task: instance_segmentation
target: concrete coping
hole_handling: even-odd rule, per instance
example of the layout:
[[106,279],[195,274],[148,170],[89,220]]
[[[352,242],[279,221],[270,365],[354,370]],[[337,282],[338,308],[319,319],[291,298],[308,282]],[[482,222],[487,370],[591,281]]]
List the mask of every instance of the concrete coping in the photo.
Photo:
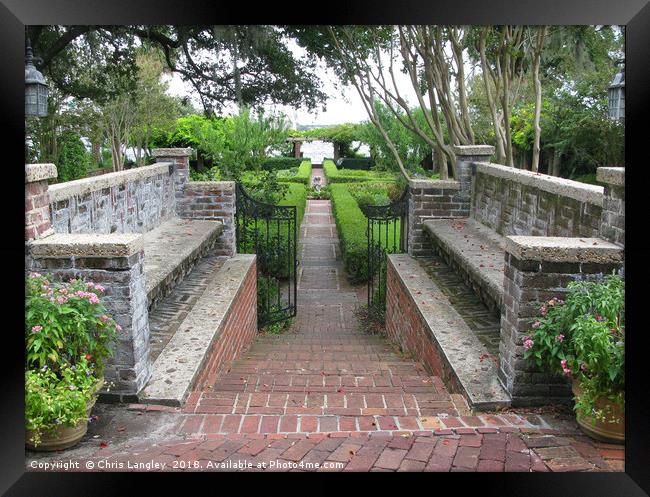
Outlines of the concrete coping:
[[456,156],[490,156],[494,155],[495,151],[495,147],[490,145],[462,145],[460,146],[452,146],[453,150]]
[[25,164],[25,183],[30,183],[48,180],[52,179],[57,177],[57,169],[55,165],[56,164],[46,163],[40,164]]
[[455,180],[447,180],[425,179],[414,179],[410,178],[409,181],[409,187],[412,189],[433,189],[456,190],[460,190],[460,182]]
[[133,233],[93,234],[77,234],[57,233],[42,239],[33,241],[29,243],[31,256],[35,258],[52,257],[128,257],[143,249],[142,235]]
[[506,241],[506,252],[520,260],[527,260],[549,262],[580,262],[603,263],[618,263],[623,261],[625,251],[621,247],[599,238],[548,237],[530,236],[507,236]]
[[482,162],[477,162],[477,172],[509,180],[534,187],[544,191],[603,207],[604,188],[602,186],[592,185],[567,179],[552,176],[497,164]]
[[192,148],[161,148],[153,149],[152,154],[155,157],[167,158],[170,157],[187,157],[192,155]]
[[616,186],[625,186],[625,167],[601,167],[597,169],[597,181],[603,183]]
[[215,189],[219,189],[225,191],[230,191],[234,192],[235,188],[235,181],[190,181],[185,184],[185,191],[203,191]]
[[109,173],[97,176],[56,184],[49,186],[50,202],[56,202],[76,196],[83,195],[92,192],[121,185],[154,176],[161,175],[169,175],[169,167],[170,163],[158,162],[148,166],[144,166],[122,171]]

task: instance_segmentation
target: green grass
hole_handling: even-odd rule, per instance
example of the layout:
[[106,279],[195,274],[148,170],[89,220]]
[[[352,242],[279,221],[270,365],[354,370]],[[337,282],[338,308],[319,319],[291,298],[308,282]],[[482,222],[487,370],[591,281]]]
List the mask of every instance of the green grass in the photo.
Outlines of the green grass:
[[327,159],[323,161],[324,173],[327,179],[328,183],[344,183],[370,181],[392,182],[396,181],[396,175],[389,172],[360,170],[354,169],[338,169],[336,165],[332,160]]
[[[333,215],[335,219],[340,240],[342,257],[350,282],[356,284],[368,281],[369,276],[368,257],[367,220],[350,191],[351,184],[332,184],[330,188]],[[400,223],[389,223],[387,235],[385,225],[381,227],[375,224],[373,239],[379,240],[380,229],[382,246],[386,248],[399,247]]]
[[300,183],[308,186],[311,177],[312,165],[310,160],[304,160],[297,169],[285,169],[277,171],[277,179],[279,182],[296,183]]

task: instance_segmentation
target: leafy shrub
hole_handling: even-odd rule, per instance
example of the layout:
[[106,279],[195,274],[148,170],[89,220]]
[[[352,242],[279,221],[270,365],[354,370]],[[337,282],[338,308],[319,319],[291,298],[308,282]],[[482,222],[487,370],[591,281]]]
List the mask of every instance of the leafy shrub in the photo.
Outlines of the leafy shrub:
[[56,161],[58,179],[61,183],[85,177],[88,169],[91,163],[91,156],[85,147],[80,137],[77,133],[70,131],[64,131],[59,140],[59,150]]
[[217,166],[213,166],[205,171],[198,171],[194,169],[190,169],[190,181],[222,181],[221,172]]
[[75,365],[81,355],[95,363],[98,376],[103,372],[103,359],[111,355],[110,343],[121,329],[108,314],[100,298],[104,291],[104,287],[91,281],[75,279],[67,283],[53,283],[49,278],[33,272],[26,280],[26,327],[25,332],[27,368],[46,368],[57,372],[61,364]]
[[272,171],[277,171],[287,169],[298,168],[304,160],[300,158],[288,157],[268,157],[262,164],[261,166],[263,170]]
[[342,158],[338,160],[336,164],[340,169],[357,170],[369,170],[376,165],[374,159],[367,157],[362,157],[360,158]]
[[40,443],[42,434],[53,430],[61,426],[73,427],[88,417],[88,405],[96,393],[97,380],[94,375],[92,366],[82,354],[74,365],[62,364],[57,374],[45,365],[40,369],[30,369],[25,372],[25,414],[26,428],[33,432],[30,440],[35,446]]
[[624,403],[624,388],[625,382],[624,281],[619,275],[610,275],[599,281],[576,281],[569,284],[565,302],[555,298],[545,303],[540,310],[540,315],[532,325],[533,333],[523,338],[524,357],[549,372],[578,380],[582,391],[574,406],[580,417],[592,416],[603,421],[616,422],[607,418],[607,413],[595,409],[597,397],[605,396],[622,407]]

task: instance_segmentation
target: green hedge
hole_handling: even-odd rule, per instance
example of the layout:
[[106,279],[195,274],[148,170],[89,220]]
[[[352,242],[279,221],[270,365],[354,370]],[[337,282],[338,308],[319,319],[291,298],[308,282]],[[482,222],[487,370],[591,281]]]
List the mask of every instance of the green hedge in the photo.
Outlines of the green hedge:
[[311,177],[312,169],[312,165],[310,160],[302,160],[296,172],[295,170],[287,169],[277,171],[277,178],[278,182],[299,183],[306,185],[308,185]]
[[327,179],[328,183],[346,183],[367,181],[382,182],[392,182],[396,181],[396,176],[389,172],[372,171],[343,169],[339,169],[332,160],[327,159],[323,161],[324,173]]
[[262,169],[270,171],[276,171],[285,169],[289,169],[295,167],[299,167],[304,160],[300,158],[288,157],[269,157],[262,164]]
[[374,159],[367,157],[369,158],[342,158],[339,167],[341,168],[355,170],[369,170],[376,165]]
[[368,280],[367,240],[366,232],[367,228],[367,220],[345,184],[334,184],[329,187],[333,214],[335,220],[340,240],[341,251],[345,268],[348,274],[348,279],[353,283],[361,283]]

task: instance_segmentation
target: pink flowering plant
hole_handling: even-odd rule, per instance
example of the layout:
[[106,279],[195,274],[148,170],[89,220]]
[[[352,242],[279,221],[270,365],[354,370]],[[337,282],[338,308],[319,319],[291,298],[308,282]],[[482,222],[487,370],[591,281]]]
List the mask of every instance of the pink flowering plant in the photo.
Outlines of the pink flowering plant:
[[624,281],[619,275],[609,275],[594,281],[576,281],[569,284],[565,301],[553,298],[541,306],[539,315],[532,324],[532,332],[523,338],[524,357],[550,373],[556,373],[579,382],[581,390],[580,398],[576,398],[575,409],[579,416],[588,416],[608,422],[621,422],[611,418],[611,414],[595,408],[598,397],[605,397],[622,408],[624,404],[624,371],[625,359],[624,304]]
[[62,364],[75,365],[81,356],[95,365],[95,377],[100,378],[103,368],[103,360],[111,354],[110,343],[115,337],[120,328],[108,314],[102,301],[102,297],[105,290],[103,286],[94,282],[80,279],[73,279],[68,282],[54,282],[47,276],[32,272],[26,280],[26,369],[40,369],[46,366],[52,371],[58,371]]

